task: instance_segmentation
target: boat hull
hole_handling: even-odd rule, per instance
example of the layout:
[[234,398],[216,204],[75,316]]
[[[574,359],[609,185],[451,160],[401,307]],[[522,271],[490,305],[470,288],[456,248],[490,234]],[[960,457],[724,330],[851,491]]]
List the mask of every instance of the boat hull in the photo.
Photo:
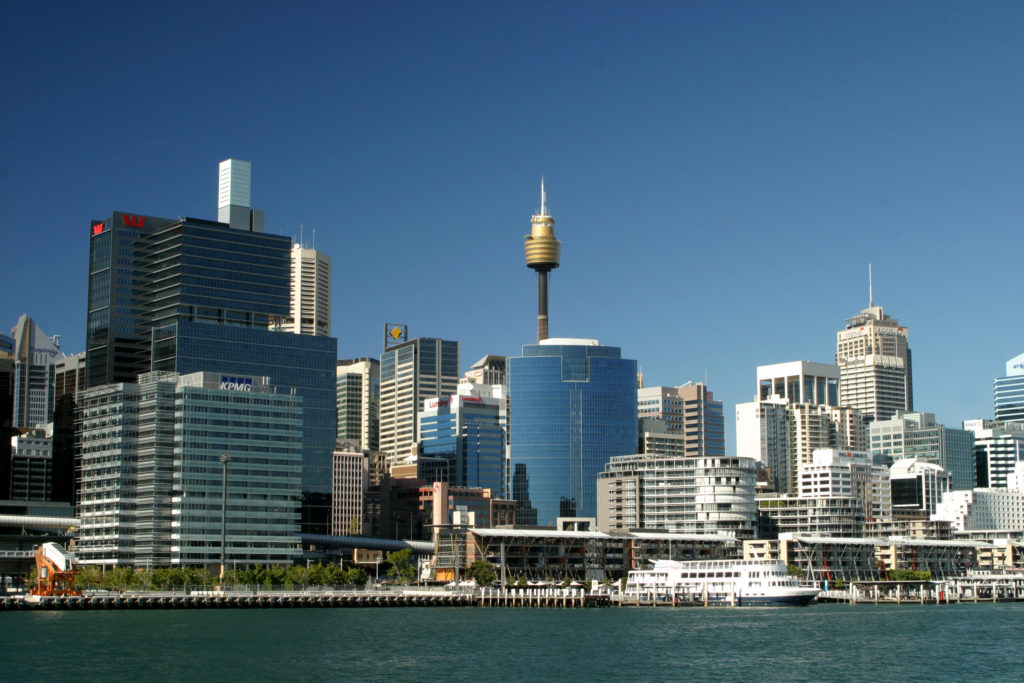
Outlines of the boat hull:
[[[769,595],[761,596],[743,595],[734,597],[726,595],[708,595],[708,605],[725,606],[750,606],[769,607],[808,606],[818,595],[818,591],[803,591],[799,593],[780,595]],[[692,596],[686,596],[687,599],[692,600]],[[680,596],[681,601],[684,596]]]

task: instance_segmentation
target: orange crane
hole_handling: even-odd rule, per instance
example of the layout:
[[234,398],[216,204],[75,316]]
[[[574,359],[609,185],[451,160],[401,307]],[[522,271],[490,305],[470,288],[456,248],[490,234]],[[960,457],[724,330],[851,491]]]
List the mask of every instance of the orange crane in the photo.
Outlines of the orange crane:
[[37,547],[35,553],[35,559],[37,571],[37,585],[29,591],[32,595],[45,596],[79,596],[83,593],[75,588],[75,580],[80,571],[74,567],[74,555],[56,543],[48,542]]

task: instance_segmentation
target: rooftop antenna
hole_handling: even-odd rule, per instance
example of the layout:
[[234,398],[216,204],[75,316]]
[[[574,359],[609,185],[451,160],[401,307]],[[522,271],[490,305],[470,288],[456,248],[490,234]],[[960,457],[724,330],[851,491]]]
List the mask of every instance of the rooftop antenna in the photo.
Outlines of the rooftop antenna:
[[873,264],[869,263],[869,308],[874,307],[873,300],[873,292],[872,269],[872,265]]
[[542,175],[541,184],[541,203],[540,216],[547,216],[546,198],[546,194],[544,177]]
[[304,224],[300,224],[300,234],[299,245],[302,246],[303,244],[303,234]]
[[315,239],[316,229],[314,228],[312,232],[313,236],[312,237],[312,242],[311,249],[315,249]]

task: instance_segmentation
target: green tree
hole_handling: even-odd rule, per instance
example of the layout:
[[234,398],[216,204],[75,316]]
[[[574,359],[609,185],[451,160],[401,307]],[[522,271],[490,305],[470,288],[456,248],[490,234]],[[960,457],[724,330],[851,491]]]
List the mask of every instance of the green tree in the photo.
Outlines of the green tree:
[[116,566],[106,572],[104,578],[104,587],[111,590],[124,590],[139,587],[139,576],[132,567],[124,566]]
[[931,571],[919,571],[902,569],[893,569],[888,572],[889,579],[893,581],[926,581],[931,579]]
[[319,565],[307,569],[298,565],[293,565],[284,570],[284,577],[282,582],[285,587],[290,589],[296,586],[301,586],[309,584],[322,585],[314,578],[319,575],[315,574],[316,569]]
[[488,586],[495,581],[496,577],[495,571],[493,565],[482,559],[478,559],[467,569],[466,576],[476,582],[478,586]]
[[804,570],[800,567],[794,564],[787,564],[787,574],[790,576],[794,576],[798,578],[798,579],[804,577]]
[[516,587],[523,588],[528,587],[528,581],[525,575],[521,575],[515,583]]
[[343,585],[364,585],[368,582],[369,577],[366,571],[360,567],[350,567],[342,572],[340,583]]
[[100,588],[103,584],[103,575],[102,571],[98,566],[92,565],[85,565],[80,568],[80,573],[76,581],[76,585],[80,588],[88,590]]
[[390,565],[387,574],[390,578],[403,583],[407,583],[415,578],[416,569],[412,561],[412,554],[410,548],[405,548],[401,550],[387,553],[386,560]]

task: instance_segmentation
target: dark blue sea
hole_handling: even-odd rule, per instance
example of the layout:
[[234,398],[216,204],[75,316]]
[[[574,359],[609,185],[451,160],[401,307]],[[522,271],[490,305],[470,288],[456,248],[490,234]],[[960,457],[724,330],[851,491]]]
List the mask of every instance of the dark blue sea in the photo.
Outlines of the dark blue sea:
[[0,612],[0,671],[8,681],[137,680],[232,681],[236,680],[469,681],[535,680],[594,681],[1024,681],[1024,603],[942,605],[817,605],[805,608],[623,608],[587,609],[427,608]]

